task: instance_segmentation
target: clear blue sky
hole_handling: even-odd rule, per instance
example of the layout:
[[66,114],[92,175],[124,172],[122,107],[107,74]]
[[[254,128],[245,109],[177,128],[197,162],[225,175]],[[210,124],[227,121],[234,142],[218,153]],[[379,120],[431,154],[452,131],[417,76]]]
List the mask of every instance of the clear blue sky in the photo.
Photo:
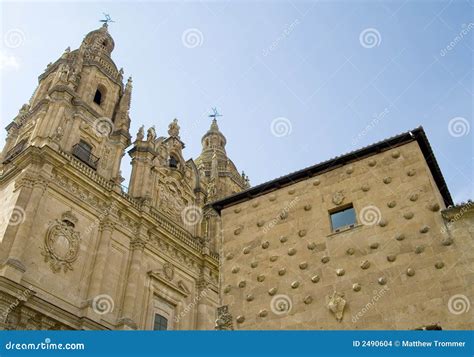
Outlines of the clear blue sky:
[[[175,117],[179,118],[182,140],[186,143],[185,156],[196,158],[200,151],[200,139],[210,125],[209,110],[215,105],[224,116],[218,122],[228,140],[227,151],[232,160],[249,175],[252,184],[260,183],[400,133],[421,125],[425,128],[454,200],[459,201],[473,197],[473,94],[474,2],[460,1],[273,1],[205,2],[173,1],[169,2],[86,2],[64,3],[56,2],[2,3],[2,29],[1,66],[2,82],[1,121],[3,128],[15,116],[21,105],[29,99],[46,64],[57,59],[66,47],[77,48],[86,33],[98,27],[103,12],[109,13],[116,22],[109,27],[116,44],[112,59],[134,80],[131,115],[133,136],[141,124],[156,125],[158,135],[165,135],[168,123]],[[12,29],[20,34],[20,44],[11,41]],[[130,171],[128,158],[123,165],[123,172],[127,179]],[[282,116],[276,128],[272,133],[271,123]],[[183,34],[192,29],[189,39],[183,41]],[[2,131],[0,138],[2,143],[6,133]]]

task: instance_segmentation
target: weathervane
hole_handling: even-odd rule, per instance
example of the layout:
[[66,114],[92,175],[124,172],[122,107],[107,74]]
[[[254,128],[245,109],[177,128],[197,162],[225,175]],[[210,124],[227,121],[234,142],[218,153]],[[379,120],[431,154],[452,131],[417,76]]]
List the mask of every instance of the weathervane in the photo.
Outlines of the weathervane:
[[222,115],[217,111],[216,107],[212,107],[214,108],[211,108],[213,112],[213,114],[211,114],[208,116],[214,119],[217,119],[217,117],[221,117]]
[[102,22],[107,25],[110,23],[114,22],[116,22],[112,20],[110,15],[105,13],[102,14],[105,16],[105,19],[99,20],[99,22]]

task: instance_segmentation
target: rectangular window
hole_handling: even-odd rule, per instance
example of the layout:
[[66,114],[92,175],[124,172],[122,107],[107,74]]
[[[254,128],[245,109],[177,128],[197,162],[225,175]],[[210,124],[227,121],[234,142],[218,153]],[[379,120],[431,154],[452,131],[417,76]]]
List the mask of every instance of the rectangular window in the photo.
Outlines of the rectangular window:
[[352,205],[351,205],[339,210],[331,212],[330,215],[331,220],[332,230],[336,232],[343,228],[354,226],[356,223],[356,216],[355,211]]
[[163,316],[159,314],[155,314],[154,325],[154,330],[167,330],[168,328],[168,320]]

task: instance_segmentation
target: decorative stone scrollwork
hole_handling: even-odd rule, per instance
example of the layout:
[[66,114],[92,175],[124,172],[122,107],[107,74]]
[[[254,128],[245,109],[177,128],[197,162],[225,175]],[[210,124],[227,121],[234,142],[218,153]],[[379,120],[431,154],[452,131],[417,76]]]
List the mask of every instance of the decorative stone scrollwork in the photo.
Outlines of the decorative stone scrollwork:
[[48,230],[45,236],[42,254],[44,257],[45,262],[49,262],[52,270],[55,274],[62,269],[65,273],[69,270],[73,270],[72,264],[77,260],[80,248],[80,233],[74,230],[74,223],[71,221],[72,217],[68,215],[69,220],[64,218],[66,214],[63,215],[64,220],[55,220]]
[[336,318],[337,321],[342,321],[344,309],[346,304],[346,300],[344,299],[344,295],[345,294],[334,291],[332,295],[329,298],[327,305],[328,309],[333,313]]

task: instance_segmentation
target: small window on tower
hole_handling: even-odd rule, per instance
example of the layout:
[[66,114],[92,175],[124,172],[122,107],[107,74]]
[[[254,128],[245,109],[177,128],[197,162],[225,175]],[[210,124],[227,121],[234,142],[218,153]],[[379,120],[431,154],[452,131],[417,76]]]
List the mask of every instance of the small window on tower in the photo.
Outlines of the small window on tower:
[[169,167],[172,168],[178,168],[178,161],[174,156],[170,156],[169,161]]
[[93,100],[96,104],[101,105],[102,101],[102,94],[100,90],[98,88],[95,93],[94,98]]

